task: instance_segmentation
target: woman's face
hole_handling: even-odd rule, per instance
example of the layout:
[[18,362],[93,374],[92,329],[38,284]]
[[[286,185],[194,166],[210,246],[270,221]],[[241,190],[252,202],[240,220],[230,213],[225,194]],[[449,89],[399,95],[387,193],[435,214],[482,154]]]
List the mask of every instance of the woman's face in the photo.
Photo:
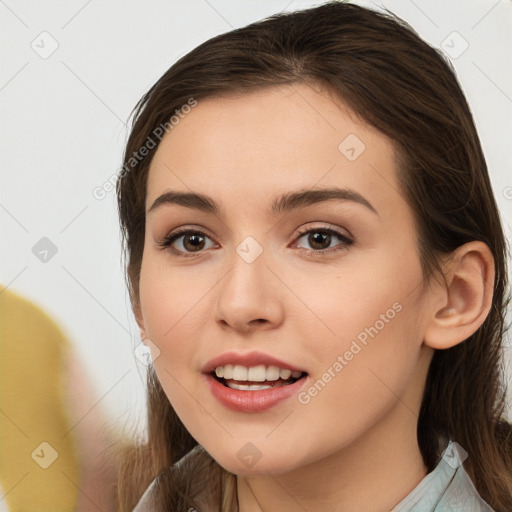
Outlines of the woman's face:
[[[328,457],[373,437],[385,440],[416,432],[417,412],[432,351],[421,344],[427,319],[428,299],[416,246],[417,234],[411,209],[404,200],[397,178],[392,144],[382,134],[364,124],[333,98],[304,84],[293,84],[226,99],[208,99],[182,111],[179,122],[165,135],[153,159],[148,176],[145,243],[140,281],[140,313],[138,320],[144,337],[152,341],[155,371],[173,407],[190,433],[223,467],[236,474],[284,473]],[[171,239],[178,229],[189,232]],[[188,198],[176,199],[178,194],[192,194]],[[193,194],[208,196],[208,200],[194,198]],[[168,246],[158,245],[167,238]]]

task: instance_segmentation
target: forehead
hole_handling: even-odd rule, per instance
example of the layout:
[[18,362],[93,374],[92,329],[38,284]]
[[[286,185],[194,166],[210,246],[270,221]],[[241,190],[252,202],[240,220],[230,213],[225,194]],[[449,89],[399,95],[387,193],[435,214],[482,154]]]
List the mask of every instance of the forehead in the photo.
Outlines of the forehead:
[[220,201],[236,198],[257,198],[261,204],[280,192],[303,188],[341,186],[358,190],[373,195],[378,189],[390,196],[398,194],[394,147],[389,139],[363,121],[341,101],[326,91],[304,84],[290,84],[282,86],[271,87],[231,97],[216,97],[200,100],[196,106],[181,116],[178,123],[164,136],[152,161],[148,178],[147,205],[151,205],[155,198],[166,189],[199,192],[218,197]]

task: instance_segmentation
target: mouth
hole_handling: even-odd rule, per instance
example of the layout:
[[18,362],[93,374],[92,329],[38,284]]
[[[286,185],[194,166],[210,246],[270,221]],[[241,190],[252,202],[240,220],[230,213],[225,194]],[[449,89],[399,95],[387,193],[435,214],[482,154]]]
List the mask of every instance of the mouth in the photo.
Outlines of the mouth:
[[217,366],[211,373],[212,377],[225,387],[236,390],[247,391],[259,391],[291,385],[307,376],[306,372],[273,366],[260,365],[247,367],[240,365],[233,365],[229,364],[224,366]]
[[305,370],[291,363],[262,352],[254,351],[243,353],[232,351],[222,354],[209,361],[202,369],[205,382],[213,397],[224,406],[236,412],[249,413],[259,413],[269,410],[290,399],[298,394],[302,388],[306,386],[309,375]]

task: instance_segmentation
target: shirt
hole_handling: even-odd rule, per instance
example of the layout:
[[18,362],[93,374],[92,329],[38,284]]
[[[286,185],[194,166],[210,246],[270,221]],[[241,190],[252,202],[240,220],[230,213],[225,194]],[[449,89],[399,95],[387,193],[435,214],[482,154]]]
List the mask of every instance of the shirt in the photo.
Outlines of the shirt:
[[[435,469],[426,475],[412,491],[391,510],[391,512],[494,512],[492,508],[481,498],[462,464],[468,454],[457,443],[450,440],[447,445]],[[150,494],[156,482],[156,478],[146,490],[133,512],[150,512],[151,508],[149,504]],[[207,512],[205,509],[198,512]]]
[[468,454],[457,443],[450,440],[436,468],[425,476],[417,486],[401,501],[390,512],[494,512],[492,508],[481,498],[462,464]]

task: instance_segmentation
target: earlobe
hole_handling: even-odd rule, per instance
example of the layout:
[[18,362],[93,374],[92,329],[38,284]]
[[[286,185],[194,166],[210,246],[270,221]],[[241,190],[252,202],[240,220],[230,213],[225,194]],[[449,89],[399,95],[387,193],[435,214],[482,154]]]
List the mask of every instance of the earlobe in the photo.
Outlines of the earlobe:
[[493,289],[495,273],[493,256],[488,246],[484,242],[474,241],[458,247],[450,256],[444,266],[446,285],[438,285],[433,292],[432,307],[424,336],[424,344],[435,349],[446,349],[461,343],[477,331],[487,316],[492,304]]

